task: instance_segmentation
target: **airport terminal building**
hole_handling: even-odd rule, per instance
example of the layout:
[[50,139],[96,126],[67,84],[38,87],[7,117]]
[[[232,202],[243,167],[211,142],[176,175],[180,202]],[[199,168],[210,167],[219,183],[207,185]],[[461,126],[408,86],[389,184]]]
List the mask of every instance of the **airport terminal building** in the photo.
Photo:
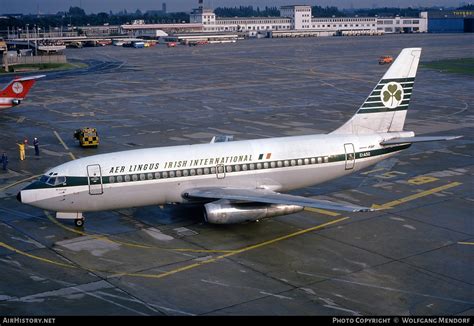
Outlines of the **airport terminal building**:
[[[280,17],[217,17],[212,9],[202,8],[195,9],[190,13],[190,24],[173,24],[173,32],[189,32],[224,33],[237,33],[249,37],[263,36],[270,37],[293,36],[319,36],[342,35],[377,35],[389,33],[419,33],[428,31],[428,16],[424,12],[418,17],[409,18],[405,17],[327,17],[313,17],[311,6],[307,5],[280,6]],[[121,26],[122,32],[137,37],[154,34],[153,30],[160,29],[167,31],[167,24],[130,24]]]
[[[292,5],[290,6],[282,6],[280,9],[280,17],[249,17],[221,18],[216,16],[212,9],[206,9],[202,8],[194,9],[190,16],[190,23],[201,24],[204,32],[244,32],[251,36],[268,31],[310,31],[329,32],[335,35],[365,34],[369,35],[389,33],[400,33],[427,32],[428,28],[427,16],[425,12],[418,17],[411,18],[403,17],[386,18],[376,17],[338,17],[320,18],[312,17],[312,10],[310,5]],[[271,33],[274,35],[278,33]]]

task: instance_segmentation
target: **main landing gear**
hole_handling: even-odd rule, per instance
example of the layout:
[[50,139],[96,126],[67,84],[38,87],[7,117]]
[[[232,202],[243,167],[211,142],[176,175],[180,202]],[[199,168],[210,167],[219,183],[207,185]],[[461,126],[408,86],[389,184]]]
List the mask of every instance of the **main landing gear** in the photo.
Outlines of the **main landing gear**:
[[76,227],[80,227],[79,228],[84,226],[84,220],[86,219],[82,218],[76,218],[74,222]]

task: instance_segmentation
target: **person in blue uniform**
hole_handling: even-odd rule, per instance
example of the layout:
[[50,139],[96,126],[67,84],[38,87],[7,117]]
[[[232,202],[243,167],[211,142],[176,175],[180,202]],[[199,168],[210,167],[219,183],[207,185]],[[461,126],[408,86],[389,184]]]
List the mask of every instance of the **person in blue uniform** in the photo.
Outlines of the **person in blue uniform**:
[[33,143],[35,150],[35,155],[38,156],[39,156],[39,141],[35,136]]
[[7,171],[8,163],[8,157],[6,153],[7,152],[3,152],[2,156],[0,160],[1,160],[2,166],[3,171]]

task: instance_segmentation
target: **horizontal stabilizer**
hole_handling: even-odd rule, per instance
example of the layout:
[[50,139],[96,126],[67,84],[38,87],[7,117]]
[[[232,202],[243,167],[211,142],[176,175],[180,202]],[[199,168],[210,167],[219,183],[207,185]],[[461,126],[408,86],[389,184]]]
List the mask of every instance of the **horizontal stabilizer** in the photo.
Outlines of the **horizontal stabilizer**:
[[274,204],[282,204],[293,205],[323,209],[354,212],[360,212],[375,211],[371,208],[338,203],[329,201],[278,193],[270,190],[262,189],[230,188],[208,187],[210,188],[199,188],[191,189],[183,193],[183,197],[191,199],[225,199],[233,201],[239,201],[263,203]]
[[380,142],[381,145],[392,145],[410,143],[426,142],[437,141],[453,140],[456,139],[463,137],[464,136],[421,136],[417,137],[410,137],[396,138]]
[[32,76],[17,78],[13,80],[15,81],[23,81],[34,80],[42,78],[46,76],[47,75],[34,75],[36,76]]

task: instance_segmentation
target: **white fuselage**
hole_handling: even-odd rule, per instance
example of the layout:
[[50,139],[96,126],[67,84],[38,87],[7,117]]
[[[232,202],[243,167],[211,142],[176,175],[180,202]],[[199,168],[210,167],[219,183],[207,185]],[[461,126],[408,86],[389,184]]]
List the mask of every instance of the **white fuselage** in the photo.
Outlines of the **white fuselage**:
[[46,175],[66,177],[66,183],[53,186],[38,186],[28,187],[21,192],[22,202],[45,209],[61,212],[81,212],[107,210],[171,203],[183,203],[188,201],[181,196],[186,190],[201,187],[227,187],[252,189],[263,188],[281,192],[314,185],[349,174],[376,163],[407,147],[382,147],[380,141],[405,134],[401,133],[358,135],[312,135],[192,145],[143,149],[105,154],[78,159],[58,166],[48,171]]

